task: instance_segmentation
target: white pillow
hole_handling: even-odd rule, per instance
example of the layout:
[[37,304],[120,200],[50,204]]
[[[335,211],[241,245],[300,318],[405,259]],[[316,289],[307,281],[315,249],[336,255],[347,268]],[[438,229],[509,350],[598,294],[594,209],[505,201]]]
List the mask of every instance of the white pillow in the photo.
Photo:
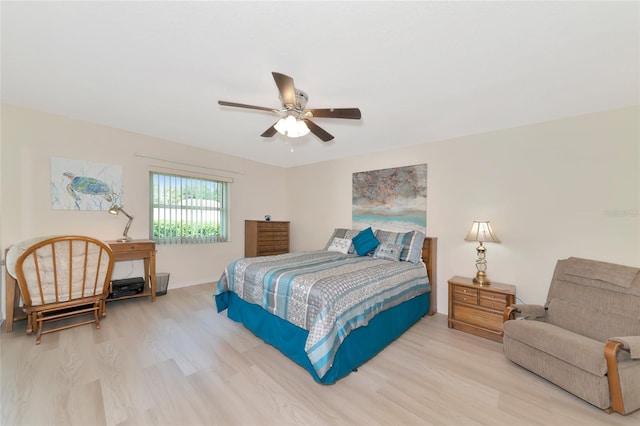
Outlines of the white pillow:
[[347,254],[352,244],[352,240],[344,238],[339,238],[335,237],[327,249],[327,251],[339,252],[342,253]]

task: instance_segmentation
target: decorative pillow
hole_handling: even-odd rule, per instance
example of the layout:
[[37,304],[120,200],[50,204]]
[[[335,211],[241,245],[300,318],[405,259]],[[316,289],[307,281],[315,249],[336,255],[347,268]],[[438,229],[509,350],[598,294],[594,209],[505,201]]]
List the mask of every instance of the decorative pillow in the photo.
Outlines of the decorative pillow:
[[[345,232],[344,238],[352,240],[360,231],[361,230],[349,229]],[[349,250],[349,253],[352,254],[355,252],[354,247],[352,244]]]
[[335,228],[333,233],[327,242],[324,248],[325,251],[327,251],[329,247],[333,242],[334,238],[345,238],[345,233],[349,230],[345,228]]
[[381,242],[379,243],[397,244],[404,245],[406,241],[411,233],[409,232],[395,232],[379,230],[376,230],[375,233],[376,238]]
[[332,242],[327,249],[327,251],[331,251],[338,252],[346,254],[348,253],[352,245],[352,239],[339,238],[335,237]]
[[403,245],[399,244],[380,243],[380,244],[376,249],[374,255],[375,258],[386,259],[388,260],[399,261],[403,249]]
[[405,242],[404,247],[400,260],[403,261],[407,261],[413,263],[420,263],[422,254],[422,248],[425,238],[425,234],[420,231],[412,231],[408,234],[410,234]]
[[357,234],[352,240],[356,253],[360,256],[364,256],[376,248],[379,244],[379,242],[376,238],[370,226],[364,230]]

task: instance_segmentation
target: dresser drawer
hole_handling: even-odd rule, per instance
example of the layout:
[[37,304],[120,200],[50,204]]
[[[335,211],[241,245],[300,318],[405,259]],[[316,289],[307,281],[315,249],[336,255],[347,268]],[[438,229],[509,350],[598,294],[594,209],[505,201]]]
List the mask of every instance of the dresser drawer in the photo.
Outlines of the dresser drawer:
[[272,232],[274,228],[274,224],[269,222],[258,222],[257,224],[257,228],[258,232]]
[[272,250],[283,252],[288,252],[289,250],[289,242],[287,241],[283,241],[279,242],[275,242],[270,246],[274,249]]
[[453,318],[459,321],[487,329],[498,331],[502,331],[502,316],[495,313],[460,305],[455,307],[453,315]]
[[289,233],[286,231],[280,231],[276,230],[271,234],[274,241],[288,241],[289,239]]
[[289,225],[288,223],[276,222],[277,223],[272,223],[274,232],[287,233],[288,235],[289,231]]

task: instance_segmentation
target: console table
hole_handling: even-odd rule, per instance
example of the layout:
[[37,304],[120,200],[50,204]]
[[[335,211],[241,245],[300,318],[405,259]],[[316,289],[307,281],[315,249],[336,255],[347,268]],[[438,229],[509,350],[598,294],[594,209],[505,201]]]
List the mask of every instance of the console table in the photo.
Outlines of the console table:
[[[141,293],[136,295],[126,296],[116,299],[107,299],[107,301],[138,297],[151,296],[151,301],[155,303],[156,297],[156,262],[155,258],[156,252],[154,240],[133,240],[128,242],[106,241],[113,252],[115,261],[132,260],[143,260],[144,264],[145,282],[145,290]],[[20,293],[18,284],[16,279],[9,274],[5,264],[5,287],[6,291],[5,308],[6,315],[5,328],[5,332],[12,332],[14,321],[26,319],[26,316],[20,308]],[[7,248],[5,251],[5,260],[6,256]]]
[[135,295],[125,296],[114,299],[107,299],[107,302],[129,298],[151,296],[151,301],[155,303],[156,297],[156,253],[155,242],[152,240],[133,240],[126,242],[110,241],[106,241],[114,253],[114,261],[135,260],[143,260],[144,264],[144,274],[145,284],[143,292]]

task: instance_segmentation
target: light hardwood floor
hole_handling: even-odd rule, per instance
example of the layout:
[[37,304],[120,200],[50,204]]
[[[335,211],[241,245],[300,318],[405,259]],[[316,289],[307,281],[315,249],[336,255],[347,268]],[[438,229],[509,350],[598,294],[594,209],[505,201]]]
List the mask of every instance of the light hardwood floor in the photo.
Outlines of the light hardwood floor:
[[18,323],[11,334],[0,332],[1,354],[1,425],[378,425],[640,425],[640,411],[628,416],[608,415],[505,359],[501,344],[447,328],[445,315],[423,318],[406,333],[356,372],[330,386],[316,384],[308,373],[223,314],[216,313],[212,299],[213,284],[171,290],[153,304],[146,298],[109,303],[100,331],[91,324],[43,336],[41,345],[35,345],[33,336],[25,336],[25,322]]

